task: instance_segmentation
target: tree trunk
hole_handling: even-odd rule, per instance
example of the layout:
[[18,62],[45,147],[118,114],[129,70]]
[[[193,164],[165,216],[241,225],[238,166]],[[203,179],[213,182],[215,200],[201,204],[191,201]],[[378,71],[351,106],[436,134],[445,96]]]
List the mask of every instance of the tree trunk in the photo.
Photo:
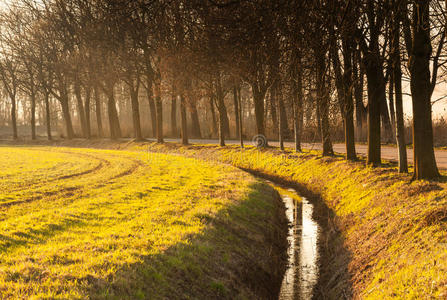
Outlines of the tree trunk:
[[253,97],[254,101],[255,115],[256,123],[257,135],[259,138],[263,138],[265,141],[265,145],[261,145],[266,147],[268,143],[265,134],[264,112],[264,101],[265,93],[264,93],[258,89],[252,86]]
[[377,45],[373,46],[374,51],[370,51],[365,58],[368,93],[368,146],[367,163],[376,166],[381,165],[381,132],[380,128],[381,116],[380,109],[381,111],[381,104],[384,100],[382,99],[386,98],[385,85],[383,74],[383,67],[379,60],[378,43],[376,40]]
[[60,101],[64,119],[66,124],[67,135],[67,139],[73,139],[74,136],[74,132],[72,124],[71,117],[69,109],[69,103],[68,96],[66,95],[62,95],[61,101]]
[[272,130],[274,135],[278,135],[278,131],[279,127],[277,121],[278,123],[277,104],[277,93],[275,85],[273,85],[270,90],[269,95],[269,100],[270,98],[269,105],[271,118],[272,124]]
[[381,100],[380,107],[381,116],[382,126],[385,132],[385,141],[390,144],[393,140],[393,132],[389,114],[388,109],[388,105],[386,99],[386,84],[384,79],[384,82],[385,96],[379,99]]
[[294,113],[294,124],[295,146],[295,152],[302,152],[301,143],[301,139],[303,124],[303,96],[304,98],[303,91],[303,69],[301,65],[301,59],[299,56],[296,68],[297,73],[296,82],[294,81],[293,99],[294,99],[293,103]]
[[282,124],[281,125],[283,132],[282,134],[284,139],[288,136],[290,132],[289,129],[287,114],[286,109],[285,101],[283,97],[282,90],[278,92],[278,97],[282,97],[280,98],[283,100],[279,101],[279,113],[283,114],[282,115],[281,120]]
[[108,99],[108,106],[107,104],[109,121],[110,135],[111,139],[117,139],[121,138],[121,130],[115,101],[113,87],[109,90],[107,95]]
[[188,136],[187,123],[186,110],[186,106],[185,99],[183,95],[181,95],[180,101],[181,101],[180,105],[181,123],[181,130],[182,144],[184,145],[188,145]]
[[405,131],[403,112],[402,89],[402,78],[400,53],[399,49],[399,45],[396,45],[394,49],[395,53],[395,57],[393,69],[394,74],[395,96],[396,118],[396,139],[398,148],[399,162],[399,173],[408,173],[408,167],[406,146]]
[[84,139],[86,136],[87,138],[87,133],[86,120],[84,107],[82,99],[81,90],[80,84],[76,80],[74,84],[74,89],[75,95],[77,102],[77,108],[82,131]]
[[321,119],[320,107],[319,100],[318,98],[314,99],[316,100],[315,110],[317,122],[317,132],[314,136],[320,139],[322,138],[321,133],[322,132]]
[[[403,111],[402,88],[402,74],[401,67],[400,44],[400,17],[399,19],[400,12],[398,7],[395,7],[393,12],[394,16],[392,26],[393,24],[393,37],[391,42],[392,58],[392,66],[393,80],[395,88],[395,117],[396,139],[398,150],[398,157],[399,173],[408,173],[408,168],[404,122]],[[396,5],[395,0],[392,5]]]
[[139,102],[138,95],[138,87],[130,87],[131,103],[132,113],[132,117],[134,133],[134,138],[138,141],[139,141],[143,140],[141,127],[140,118]]
[[394,85],[395,87],[394,80],[394,72],[391,70],[389,77],[388,98],[389,102],[388,100],[390,111],[390,115],[391,123],[393,134],[395,133],[396,124],[395,119],[395,113],[394,100],[393,102],[394,96]]
[[17,120],[17,114],[16,109],[17,111],[16,105],[16,101],[15,97],[11,97],[11,104],[12,102],[11,109],[11,119],[13,131],[13,139],[16,140],[18,139]]
[[201,134],[200,125],[197,107],[196,103],[191,99],[193,101],[190,101],[189,106],[191,115],[192,127],[192,134],[194,138],[201,138]]
[[163,131],[163,120],[161,96],[161,80],[160,82],[159,80],[155,82],[155,95],[156,115],[156,123],[157,141],[158,143],[162,143],[164,142]]
[[239,134],[240,144],[241,148],[244,148],[243,133],[242,125],[243,127],[242,120],[242,103],[241,90],[239,86],[237,91],[238,93],[238,104],[239,108],[238,110],[239,130]]
[[91,89],[89,86],[87,89],[86,87],[85,105],[85,109],[86,127],[86,138],[89,139],[91,138],[91,124],[90,107],[91,93]]
[[284,132],[285,128],[283,127],[284,125],[284,121],[283,123],[284,117],[284,112],[281,108],[281,105],[283,105],[283,101],[281,89],[280,84],[277,85],[276,93],[277,101],[279,112],[278,124],[278,128],[279,144],[280,150],[284,151],[285,150],[284,145]]
[[173,87],[173,92],[172,96],[170,116],[171,126],[171,135],[174,137],[178,137],[177,122],[177,96],[174,85]]
[[209,101],[210,109],[212,116],[212,136],[217,134],[217,122],[215,110],[214,100],[214,96],[210,96]]
[[36,96],[34,92],[32,92],[31,95],[31,132],[32,140],[35,140],[36,138]]
[[153,86],[151,77],[147,76],[147,82],[146,89],[148,100],[150,112],[152,129],[152,137],[156,137],[157,135],[157,115],[155,103],[153,95],[152,84]]
[[358,133],[358,137],[361,142],[365,141],[365,137],[363,131],[363,126],[366,122],[367,116],[367,112],[365,107],[363,103],[364,76],[363,68],[361,66],[361,54],[359,50],[355,50],[355,58],[353,66],[354,86],[355,109],[356,111],[356,125]]
[[325,80],[326,76],[325,71],[325,58],[323,54],[317,52],[316,59],[316,73],[317,77],[316,81],[317,85],[317,101],[319,109],[321,120],[321,133],[323,149],[322,156],[330,156],[334,155],[332,144],[330,137],[329,126],[329,97],[328,92],[326,89]]
[[223,147],[224,145],[225,147],[225,132],[224,117],[225,119],[224,113],[222,107],[218,108],[219,115],[218,130],[219,145]]
[[85,113],[85,128],[86,138],[89,139],[92,137],[92,132],[90,122],[90,104],[91,92],[91,88],[89,87],[88,86],[85,90],[85,103],[84,107]]
[[432,179],[440,176],[436,163],[434,152],[432,121],[431,100],[432,89],[431,84],[429,63],[432,50],[430,37],[429,10],[429,1],[416,0],[413,7],[414,11],[412,24],[413,28],[413,41],[410,56],[410,68],[411,79],[410,83],[412,95],[413,113],[413,138],[414,160],[414,174],[413,179]]
[[[219,113],[219,118],[222,117],[222,122],[224,138],[228,138],[230,137],[230,133],[229,120],[227,111],[226,106],[224,101],[224,97],[222,96],[223,97],[219,100],[218,98],[218,107]],[[221,112],[222,114],[221,116],[220,114]]]
[[355,145],[354,118],[354,109],[352,89],[353,82],[352,81],[352,64],[353,54],[351,41],[348,39],[351,37],[347,37],[343,42],[344,72],[342,80],[344,93],[344,120],[346,155],[347,160],[357,160]]
[[46,123],[47,137],[50,142],[52,140],[51,125],[51,115],[50,110],[49,93],[47,92],[46,91],[44,95],[45,107],[45,113]]
[[103,131],[102,118],[102,114],[101,101],[98,87],[96,86],[95,85],[94,91],[95,103],[96,117],[98,133],[98,137],[103,137],[104,135]]
[[216,94],[218,113],[219,118],[218,119],[218,128],[219,145],[221,146],[225,146],[225,126],[226,110],[224,102],[224,94],[222,90],[222,88],[220,84],[220,79],[219,77],[216,89]]
[[235,114],[235,126],[236,138],[240,138],[240,128],[239,111],[239,98],[238,91],[240,92],[239,88],[236,86],[234,86],[233,89],[234,110]]

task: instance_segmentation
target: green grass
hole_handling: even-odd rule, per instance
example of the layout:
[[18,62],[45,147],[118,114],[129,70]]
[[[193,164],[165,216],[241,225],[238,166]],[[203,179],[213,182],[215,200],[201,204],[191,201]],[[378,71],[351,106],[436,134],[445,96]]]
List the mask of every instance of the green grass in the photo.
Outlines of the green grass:
[[185,157],[162,154],[148,154],[144,152],[45,147],[0,147],[0,217],[0,298],[71,299],[145,299],[266,298],[277,292],[284,268],[285,238],[286,230],[282,214],[282,207],[274,190],[252,177],[232,167]]
[[[323,277],[320,288],[328,295],[343,297],[351,292],[354,298],[369,299],[445,299],[447,295],[447,180],[445,176],[439,181],[411,181],[411,175],[398,174],[395,165],[388,163],[380,168],[365,167],[364,162],[348,163],[342,157],[322,158],[315,151],[298,154],[291,151],[281,152],[274,149],[259,150],[251,147],[242,150],[236,146],[221,147],[195,145],[187,147],[169,144],[165,145],[150,144],[149,148],[155,152],[174,152],[189,156],[199,157],[205,160],[218,160],[236,166],[256,171],[286,181],[303,185],[309,191],[320,195],[331,212],[327,231],[337,233],[338,238],[331,239],[329,243],[321,242],[328,256],[322,268],[327,270]],[[133,148],[146,147],[148,145],[137,145]],[[348,274],[343,274],[345,266]]]

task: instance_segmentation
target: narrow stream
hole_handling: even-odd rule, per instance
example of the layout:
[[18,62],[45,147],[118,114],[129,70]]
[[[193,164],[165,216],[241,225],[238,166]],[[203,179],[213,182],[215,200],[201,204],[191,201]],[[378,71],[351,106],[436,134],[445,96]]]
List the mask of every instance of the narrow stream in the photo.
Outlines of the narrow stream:
[[[288,189],[288,193],[281,193],[281,197],[286,207],[286,215],[290,223],[288,234],[288,240],[289,244],[288,253],[288,265],[283,280],[279,296],[279,300],[299,299],[312,299],[313,293],[313,289],[318,280],[319,272],[318,259],[319,261],[318,242],[320,231],[320,227],[313,218],[314,205],[305,198],[298,195],[294,189]],[[302,199],[301,206],[294,198]],[[288,194],[293,194],[297,197],[292,197]]]

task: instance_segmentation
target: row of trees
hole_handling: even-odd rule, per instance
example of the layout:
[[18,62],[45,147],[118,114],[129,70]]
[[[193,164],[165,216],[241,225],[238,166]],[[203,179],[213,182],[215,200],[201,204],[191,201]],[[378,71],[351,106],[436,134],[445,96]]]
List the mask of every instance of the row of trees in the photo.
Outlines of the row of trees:
[[[377,166],[381,163],[381,140],[396,141],[399,149],[399,172],[408,172],[404,124],[402,80],[409,80],[413,109],[414,178],[418,179],[439,177],[434,155],[431,101],[434,88],[444,74],[446,11],[444,1],[412,0],[285,0],[280,1],[210,0],[159,0],[155,1],[135,0],[12,0],[2,12],[0,22],[0,78],[4,92],[0,106],[9,110],[13,137],[17,138],[17,97],[29,102],[28,113],[32,139],[36,139],[36,123],[46,124],[48,138],[52,139],[51,112],[60,109],[68,140],[75,137],[73,117],[80,123],[78,135],[87,138],[109,134],[113,139],[122,137],[121,119],[124,112],[117,107],[117,101],[126,101],[130,104],[133,135],[137,140],[143,139],[142,121],[150,118],[153,136],[161,143],[165,137],[163,124],[169,124],[172,136],[180,135],[184,144],[188,143],[188,132],[200,137],[205,114],[212,116],[212,122],[204,124],[213,128],[223,146],[232,126],[243,144],[244,123],[254,122],[257,135],[266,135],[266,125],[270,119],[282,147],[292,131],[297,151],[301,151],[302,133],[306,127],[315,124],[323,146],[323,155],[333,155],[331,135],[334,124],[342,124],[348,160],[356,160],[355,134],[367,130],[368,152],[367,163]],[[44,108],[45,120],[36,120],[36,106]],[[164,110],[170,110],[169,120],[163,121]],[[107,125],[102,112],[103,103],[107,109]],[[117,90],[124,90],[127,97],[117,97]],[[150,113],[141,112],[142,100]]]

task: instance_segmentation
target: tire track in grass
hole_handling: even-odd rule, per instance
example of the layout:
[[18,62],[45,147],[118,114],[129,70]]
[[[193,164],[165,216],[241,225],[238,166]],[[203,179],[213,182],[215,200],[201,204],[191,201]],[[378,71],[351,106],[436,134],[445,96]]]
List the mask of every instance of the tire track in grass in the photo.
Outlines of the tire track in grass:
[[58,181],[75,178],[75,177],[79,177],[93,173],[99,171],[104,168],[104,164],[100,161],[96,166],[90,169],[82,171],[78,173],[66,175],[61,176],[46,180],[41,180],[37,182],[31,183],[26,183],[26,182],[20,185],[21,186],[10,190],[7,190],[8,193],[12,193],[22,191],[26,186],[26,190],[31,191],[29,190],[34,190],[53,183]]
[[[31,197],[25,199],[9,201],[0,203],[0,208],[7,208],[16,205],[24,204],[41,200],[54,200],[61,197],[68,198],[76,194],[81,194],[83,190],[89,190],[102,187],[111,182],[126,176],[129,176],[136,172],[140,167],[144,167],[146,165],[140,160],[134,159],[129,157],[107,153],[111,157],[132,162],[132,165],[119,173],[100,181],[85,185],[79,185],[69,186],[53,191],[44,191],[39,195],[34,195]],[[64,151],[56,151],[58,152],[73,155],[80,157],[88,157],[100,161],[100,164],[94,168],[75,174],[60,176],[54,179],[32,186],[28,190],[46,186],[50,183],[60,180],[68,180],[87,175],[100,173],[100,171],[107,171],[112,165],[112,161],[89,154]],[[10,191],[12,192],[16,192],[21,189]],[[35,193],[40,191],[29,191]]]
[[[96,173],[111,165],[111,163],[105,159],[93,156],[88,154],[71,152],[63,151],[55,151],[43,150],[52,153],[60,153],[74,155],[78,157],[82,157],[95,160],[99,162],[97,165],[92,168],[75,173],[66,175],[58,176],[50,179],[44,180],[30,184],[24,183],[22,186],[26,186],[27,190],[35,189],[61,180],[73,179],[74,178]],[[23,189],[23,187],[18,188],[7,191],[10,193],[14,193]]]
[[[130,176],[137,172],[141,168],[147,166],[140,160],[123,155],[118,155],[107,153],[109,160],[101,158],[108,167],[112,166],[111,158],[115,158],[121,161],[126,160],[127,162],[131,161],[131,166],[116,174],[103,180],[94,182],[88,185],[71,186],[52,191],[45,192],[41,195],[34,196],[26,199],[0,203],[0,209],[6,214],[11,211],[7,209],[14,207],[27,210],[27,208],[20,205],[34,204],[38,201],[42,201],[46,204],[58,200],[71,202],[64,203],[65,206],[72,202],[69,197],[73,197],[73,200],[80,200],[87,199],[88,193],[83,194],[86,191],[95,193],[95,191],[105,186],[109,183],[114,183],[115,180]],[[64,230],[75,226],[79,226],[78,222],[67,222],[72,218],[68,215],[68,219],[62,218],[60,221],[64,224],[50,224],[53,229],[51,229],[53,235],[63,230],[52,230],[55,228],[64,228]],[[8,242],[4,245],[0,245],[0,250],[5,251],[11,247],[26,245],[28,243],[24,242],[12,243],[10,246]],[[28,233],[19,233],[25,236],[31,236],[35,233]],[[96,158],[94,155],[86,154],[85,156]],[[32,205],[28,211],[32,211],[34,207]],[[0,221],[5,221],[4,217],[0,217]],[[6,240],[0,234],[0,240]],[[104,155],[104,153],[97,153],[97,155]],[[64,152],[68,154],[72,154],[72,152]],[[42,241],[38,243],[44,243]]]

